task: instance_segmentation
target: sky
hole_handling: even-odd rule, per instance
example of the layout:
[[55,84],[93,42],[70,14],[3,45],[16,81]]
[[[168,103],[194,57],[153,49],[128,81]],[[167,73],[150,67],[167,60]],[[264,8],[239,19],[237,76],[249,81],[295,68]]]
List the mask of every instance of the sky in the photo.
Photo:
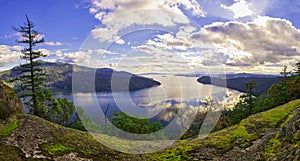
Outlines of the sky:
[[1,21],[0,30],[0,70],[5,70],[24,62],[20,58],[21,51],[25,46],[16,42],[21,36],[11,28],[16,27],[25,23],[25,14],[35,24],[35,28],[46,41],[43,45],[37,46],[33,49],[42,51],[47,57],[42,59],[51,62],[62,62],[94,67],[106,67],[138,74],[149,73],[181,74],[186,73],[254,73],[279,74],[285,64],[291,69],[300,59],[300,0],[294,0],[154,0],[42,0],[0,0],[0,17]]

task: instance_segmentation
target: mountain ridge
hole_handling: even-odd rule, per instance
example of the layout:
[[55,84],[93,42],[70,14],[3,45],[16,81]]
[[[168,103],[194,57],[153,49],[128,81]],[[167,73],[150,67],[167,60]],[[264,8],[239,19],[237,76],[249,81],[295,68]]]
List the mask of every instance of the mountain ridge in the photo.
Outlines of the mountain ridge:
[[[92,68],[83,66],[79,66],[74,64],[61,63],[41,62],[40,67],[48,74],[47,78],[45,82],[45,86],[54,89],[52,90],[58,89],[68,91],[72,91],[72,75],[76,72],[80,82],[82,83],[86,83],[84,82],[89,81],[94,78],[88,78],[84,76],[90,77],[90,75],[95,73],[95,92],[109,92],[112,90],[111,85],[113,75],[119,79],[114,79],[114,90],[119,91],[134,91],[155,86],[159,86],[160,82],[150,78],[145,77],[122,71],[116,71],[112,69],[108,68]],[[9,78],[13,78],[18,76],[22,73],[19,67],[15,67],[8,71],[3,71],[0,75],[1,80],[8,80]],[[84,85],[82,88],[76,87],[82,92],[94,92],[92,91],[86,91]]]

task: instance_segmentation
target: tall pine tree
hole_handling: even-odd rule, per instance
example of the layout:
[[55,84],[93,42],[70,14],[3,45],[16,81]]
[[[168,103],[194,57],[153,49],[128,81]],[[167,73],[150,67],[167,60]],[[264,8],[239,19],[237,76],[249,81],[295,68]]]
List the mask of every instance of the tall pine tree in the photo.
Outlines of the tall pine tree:
[[287,79],[289,74],[291,74],[291,72],[287,71],[287,65],[284,65],[283,69],[281,70],[283,71],[279,73],[282,74],[283,74],[284,78],[284,84],[286,87],[287,83]]
[[252,81],[251,81],[247,83],[244,83],[244,85],[246,89],[246,94],[240,97],[243,97],[245,102],[249,108],[249,115],[252,114],[254,103],[253,105],[254,101],[254,97],[255,98],[253,89],[254,90],[256,87],[256,82]]
[[[53,122],[65,126],[72,126],[71,117],[75,111],[75,105],[71,102],[66,99],[59,98],[55,99],[53,94],[50,90],[43,87],[43,83],[46,78],[46,72],[45,74],[40,66],[41,62],[37,59],[45,56],[42,52],[34,49],[34,47],[45,42],[44,38],[42,38],[40,33],[33,29],[34,25],[26,15],[26,22],[22,25],[18,27],[12,27],[15,31],[19,32],[22,38],[16,42],[27,45],[22,52],[21,58],[27,62],[24,64],[20,65],[21,75],[13,79],[12,81],[15,81],[17,85],[16,89],[20,96],[20,97],[24,98],[23,102],[29,108],[31,113],[35,115]],[[75,118],[77,123],[79,118]]]
[[300,61],[297,63],[296,64],[295,70],[298,77],[300,77]]
[[34,29],[34,24],[29,19],[26,14],[26,22],[18,27],[13,27],[13,29],[19,33],[22,37],[16,42],[27,45],[22,51],[21,59],[26,60],[26,63],[21,65],[20,66],[22,70],[22,75],[13,80],[20,82],[20,87],[18,87],[18,91],[21,97],[25,98],[25,105],[29,107],[31,112],[35,115],[43,117],[44,113],[43,109],[40,109],[37,97],[39,91],[41,93],[43,81],[45,80],[45,74],[39,66],[40,62],[36,60],[43,56],[44,56],[42,52],[34,49],[34,47],[45,42],[44,38],[42,38],[40,33]]

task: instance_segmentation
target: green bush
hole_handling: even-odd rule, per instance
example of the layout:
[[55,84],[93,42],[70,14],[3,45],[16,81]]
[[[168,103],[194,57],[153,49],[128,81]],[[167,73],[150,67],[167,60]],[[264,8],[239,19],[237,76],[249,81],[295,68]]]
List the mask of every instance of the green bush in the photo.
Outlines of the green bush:
[[132,117],[123,112],[119,112],[115,111],[112,120],[112,124],[118,128],[129,133],[136,134],[149,134],[147,135],[136,135],[134,139],[129,136],[124,135],[115,131],[108,131],[111,130],[106,128],[107,133],[112,132],[113,132],[113,135],[126,139],[143,140],[158,140],[162,139],[162,140],[166,138],[164,132],[160,131],[163,127],[161,123],[157,121],[156,122],[152,122],[151,123],[149,119],[142,119],[134,117]]
[[112,120],[112,123],[120,129],[121,129],[127,132],[138,134],[146,134],[150,133],[155,132],[162,129],[163,128],[161,124],[162,123],[156,122],[150,123],[150,120],[148,119],[141,119],[134,117],[132,117],[123,112],[116,112],[115,110],[114,115],[114,116]]

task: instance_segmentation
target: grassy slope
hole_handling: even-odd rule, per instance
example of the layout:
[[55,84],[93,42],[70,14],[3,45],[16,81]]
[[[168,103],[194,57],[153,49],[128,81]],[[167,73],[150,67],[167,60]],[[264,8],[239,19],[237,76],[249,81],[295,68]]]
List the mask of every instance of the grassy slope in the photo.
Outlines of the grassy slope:
[[[178,143],[178,145],[171,149],[160,152],[152,155],[153,159],[158,160],[186,160],[193,159],[191,155],[196,149],[200,149],[204,147],[210,147],[218,149],[218,151],[224,153],[230,150],[235,146],[239,146],[247,148],[251,146],[253,141],[260,138],[266,131],[267,129],[281,127],[288,123],[295,114],[295,109],[300,108],[300,100],[296,100],[289,103],[270,110],[265,112],[259,113],[251,116],[245,119],[239,124],[216,132],[209,135],[204,139],[190,139],[186,141],[182,141]],[[273,156],[273,152],[276,151],[276,147],[273,146],[272,142],[276,141],[276,137],[270,140],[270,147],[269,144],[261,154],[266,159]]]
[[[51,159],[73,152],[77,153],[80,158],[90,158],[94,160],[191,160],[198,157],[194,155],[202,150],[200,149],[210,147],[215,149],[219,152],[226,152],[231,150],[236,146],[244,147],[246,148],[251,146],[255,140],[259,139],[265,133],[267,129],[274,128],[280,128],[295,116],[295,112],[294,110],[300,107],[300,99],[289,103],[262,113],[253,115],[245,119],[239,124],[211,134],[204,139],[198,139],[198,138],[179,141],[172,147],[159,152],[141,155],[130,155],[111,150],[102,145],[93,137],[88,133],[62,127],[36,117],[27,115],[19,115],[13,123],[7,124],[3,123],[0,127],[1,131],[0,138],[0,160],[24,160],[24,155],[18,147],[4,144],[3,141],[9,138],[17,137],[26,134],[32,136],[32,138],[39,137],[46,137],[40,133],[46,134],[49,139],[45,142],[38,145],[40,154]],[[263,150],[261,154],[265,159],[272,157],[280,152],[277,145],[282,143],[277,134]],[[118,146],[125,146],[127,140],[122,140],[108,136],[100,136],[101,139],[106,140]],[[294,146],[298,146],[297,142]],[[14,135],[9,135],[14,132]],[[30,142],[30,140],[24,140]]]

